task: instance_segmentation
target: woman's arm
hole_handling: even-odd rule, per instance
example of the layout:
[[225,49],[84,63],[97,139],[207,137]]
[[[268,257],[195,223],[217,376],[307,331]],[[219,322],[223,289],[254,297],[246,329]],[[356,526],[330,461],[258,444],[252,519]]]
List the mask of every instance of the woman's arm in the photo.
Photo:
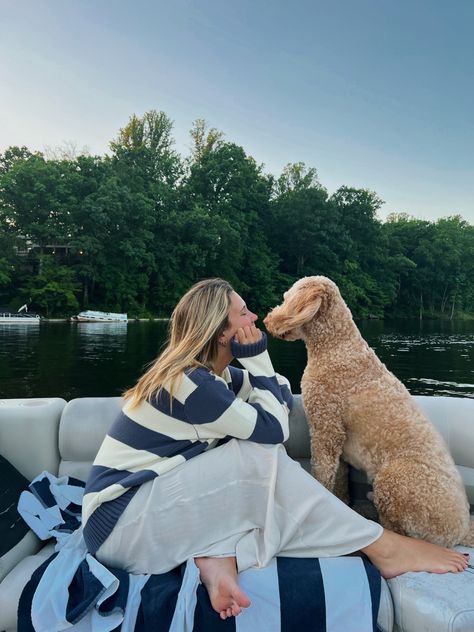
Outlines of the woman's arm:
[[247,401],[237,397],[221,377],[205,372],[196,372],[189,375],[190,379],[196,382],[196,386],[186,399],[185,412],[188,421],[193,424],[200,440],[227,437],[234,437],[262,443],[280,443],[286,440],[289,434],[288,420],[289,410],[288,384],[280,385],[266,349],[266,337],[263,333],[261,340],[250,345],[244,345],[232,342],[232,351],[248,372],[251,388]]

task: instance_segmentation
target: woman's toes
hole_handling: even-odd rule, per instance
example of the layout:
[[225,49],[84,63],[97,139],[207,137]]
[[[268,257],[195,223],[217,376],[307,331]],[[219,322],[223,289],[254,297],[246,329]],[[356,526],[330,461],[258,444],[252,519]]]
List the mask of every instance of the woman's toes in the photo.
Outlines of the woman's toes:
[[238,616],[241,612],[241,607],[236,603],[234,603],[231,609],[231,612],[233,616]]
[[239,588],[235,595],[236,600],[236,604],[239,608],[239,613],[241,608],[246,608],[250,606],[251,602],[247,595]]

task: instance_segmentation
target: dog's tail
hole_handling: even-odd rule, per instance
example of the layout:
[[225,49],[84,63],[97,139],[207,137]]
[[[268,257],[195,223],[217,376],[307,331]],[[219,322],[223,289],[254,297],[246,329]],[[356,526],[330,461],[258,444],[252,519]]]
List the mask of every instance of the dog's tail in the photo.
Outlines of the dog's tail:
[[474,515],[471,515],[470,526],[469,530],[468,531],[460,543],[463,546],[470,547],[474,547]]

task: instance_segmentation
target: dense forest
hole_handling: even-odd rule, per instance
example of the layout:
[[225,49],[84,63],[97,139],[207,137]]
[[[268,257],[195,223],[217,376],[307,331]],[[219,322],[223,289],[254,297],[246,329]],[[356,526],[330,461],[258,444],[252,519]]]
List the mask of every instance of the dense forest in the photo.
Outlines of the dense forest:
[[227,141],[222,133],[198,119],[191,130],[191,155],[183,157],[175,151],[170,118],[163,112],[149,111],[142,117],[133,116],[110,144],[110,154],[104,156],[78,155],[65,151],[50,155],[30,151],[25,147],[9,147],[0,157],[0,306],[16,309],[27,301],[30,310],[46,316],[71,315],[84,308],[128,312],[129,316],[168,316],[180,295],[196,280],[217,275],[229,280],[252,308],[261,314],[281,300],[282,292],[303,275],[324,274],[334,279],[357,318],[387,316],[456,318],[474,316],[474,227],[457,215],[433,222],[420,220],[403,213],[393,214],[383,223],[376,215],[383,202],[373,191],[342,186],[331,196],[319,181],[316,170],[301,163],[288,164],[279,177],[272,176],[237,144]]

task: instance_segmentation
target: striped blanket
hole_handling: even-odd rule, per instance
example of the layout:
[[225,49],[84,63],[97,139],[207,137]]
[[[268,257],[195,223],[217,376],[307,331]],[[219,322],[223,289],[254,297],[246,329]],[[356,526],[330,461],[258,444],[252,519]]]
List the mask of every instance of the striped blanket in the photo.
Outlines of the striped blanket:
[[240,574],[238,581],[253,603],[238,617],[223,621],[211,607],[206,589],[200,582],[198,569],[192,560],[169,572],[159,575],[131,575],[121,570],[105,567],[87,552],[80,526],[80,501],[83,483],[67,477],[56,478],[45,472],[30,485],[30,491],[22,493],[18,509],[26,521],[43,540],[52,534],[56,539],[56,552],[36,570],[22,593],[18,616],[18,632],[48,632],[64,630],[101,632],[110,631],[154,632],[158,629],[168,632],[256,632],[286,632],[314,630],[320,632],[375,632],[380,596],[380,574],[368,561],[359,557],[309,559],[275,558],[268,567],[248,570]]

